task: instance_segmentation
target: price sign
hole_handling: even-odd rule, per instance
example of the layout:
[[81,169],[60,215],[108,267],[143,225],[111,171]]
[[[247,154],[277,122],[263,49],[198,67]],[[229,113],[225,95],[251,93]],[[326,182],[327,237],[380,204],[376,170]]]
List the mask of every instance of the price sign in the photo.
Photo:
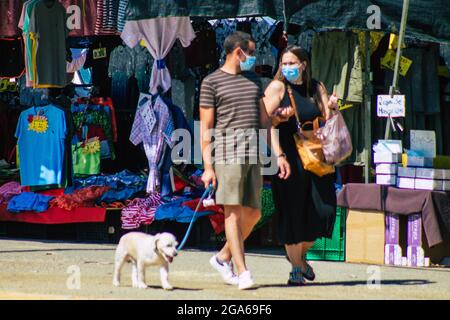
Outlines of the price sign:
[[101,48],[93,50],[93,59],[96,60],[100,59],[105,58],[107,57],[107,53],[106,48]]
[[[393,70],[395,69],[396,51],[392,50],[388,50],[386,54],[382,59],[381,61],[381,65],[386,68]],[[403,56],[402,56],[400,60],[399,72],[401,76],[406,76],[407,73],[413,61]]]
[[391,99],[391,95],[378,95],[377,100],[377,113],[378,117],[385,118],[390,118],[405,117],[405,95],[394,95]]

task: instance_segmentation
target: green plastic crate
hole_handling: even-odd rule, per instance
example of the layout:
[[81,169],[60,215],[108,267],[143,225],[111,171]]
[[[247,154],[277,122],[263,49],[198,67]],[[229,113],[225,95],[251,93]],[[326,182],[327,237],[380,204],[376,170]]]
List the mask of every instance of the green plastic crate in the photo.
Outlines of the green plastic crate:
[[312,248],[308,251],[307,256],[307,260],[339,261],[345,261],[345,232],[346,210],[345,208],[337,207],[337,212],[335,225],[333,230],[332,239],[328,239],[324,238],[317,240]]
[[275,212],[275,205],[273,199],[272,189],[271,185],[266,184],[262,189],[261,194],[261,206],[262,204],[261,213],[261,218],[259,222],[257,224],[254,229],[254,231],[262,227],[272,216]]

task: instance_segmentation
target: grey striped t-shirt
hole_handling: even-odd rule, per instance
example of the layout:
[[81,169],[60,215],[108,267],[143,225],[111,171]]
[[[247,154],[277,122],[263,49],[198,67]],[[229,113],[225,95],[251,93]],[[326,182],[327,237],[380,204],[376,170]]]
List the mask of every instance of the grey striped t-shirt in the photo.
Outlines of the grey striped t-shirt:
[[214,150],[213,154],[216,162],[221,160],[230,161],[238,158],[243,159],[255,159],[258,155],[258,129],[260,129],[260,99],[264,96],[263,92],[261,80],[259,76],[253,72],[247,71],[237,74],[230,74],[219,69],[206,77],[203,81],[200,94],[200,107],[205,108],[215,108],[215,115]]

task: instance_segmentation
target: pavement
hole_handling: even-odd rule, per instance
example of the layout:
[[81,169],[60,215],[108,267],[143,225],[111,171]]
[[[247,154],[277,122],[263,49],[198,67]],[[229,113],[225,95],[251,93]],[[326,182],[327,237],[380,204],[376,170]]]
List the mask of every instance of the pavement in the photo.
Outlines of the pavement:
[[247,263],[257,285],[255,289],[241,292],[235,287],[223,284],[218,274],[210,266],[208,262],[213,252],[190,250],[181,251],[170,267],[170,282],[176,288],[172,292],[161,289],[158,268],[152,267],[147,268],[146,281],[150,287],[146,289],[131,289],[130,266],[125,266],[122,272],[122,286],[118,288],[111,286],[115,245],[107,245],[0,239],[0,300],[10,299],[37,300],[88,300],[92,299],[137,300],[270,300],[348,299],[387,300],[422,299],[450,299],[450,268],[425,268],[421,269],[314,261],[310,262],[317,275],[316,281],[303,287],[286,287],[290,266],[280,251],[253,251],[247,254]]

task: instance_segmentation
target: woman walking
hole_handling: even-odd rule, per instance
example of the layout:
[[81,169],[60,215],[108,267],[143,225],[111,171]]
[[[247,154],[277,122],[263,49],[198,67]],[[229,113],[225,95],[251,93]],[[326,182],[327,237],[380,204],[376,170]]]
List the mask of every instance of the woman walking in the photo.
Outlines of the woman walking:
[[[310,172],[305,170],[297,150],[293,135],[297,130],[296,118],[292,116],[281,123],[273,123],[272,132],[273,150],[278,158],[280,173],[273,178],[273,191],[275,205],[280,218],[279,231],[279,239],[285,246],[288,258],[292,265],[292,271],[289,277],[288,284],[293,286],[304,285],[306,280],[312,281],[316,278],[314,272],[306,260],[306,254],[317,239],[324,237],[331,238],[336,216],[336,197],[334,185],[335,179],[335,174],[319,177]],[[275,79],[267,88],[264,100],[268,114],[277,113],[277,110],[288,110],[293,106],[290,99],[294,100],[300,121],[303,125],[302,130],[306,136],[313,134],[312,121],[318,118],[330,119],[331,114],[330,109],[337,107],[337,100],[334,94],[329,100],[325,85],[311,78],[310,62],[306,51],[298,46],[289,46],[283,52],[280,59],[280,67]],[[276,132],[275,128],[279,130],[279,139],[276,139]]]

